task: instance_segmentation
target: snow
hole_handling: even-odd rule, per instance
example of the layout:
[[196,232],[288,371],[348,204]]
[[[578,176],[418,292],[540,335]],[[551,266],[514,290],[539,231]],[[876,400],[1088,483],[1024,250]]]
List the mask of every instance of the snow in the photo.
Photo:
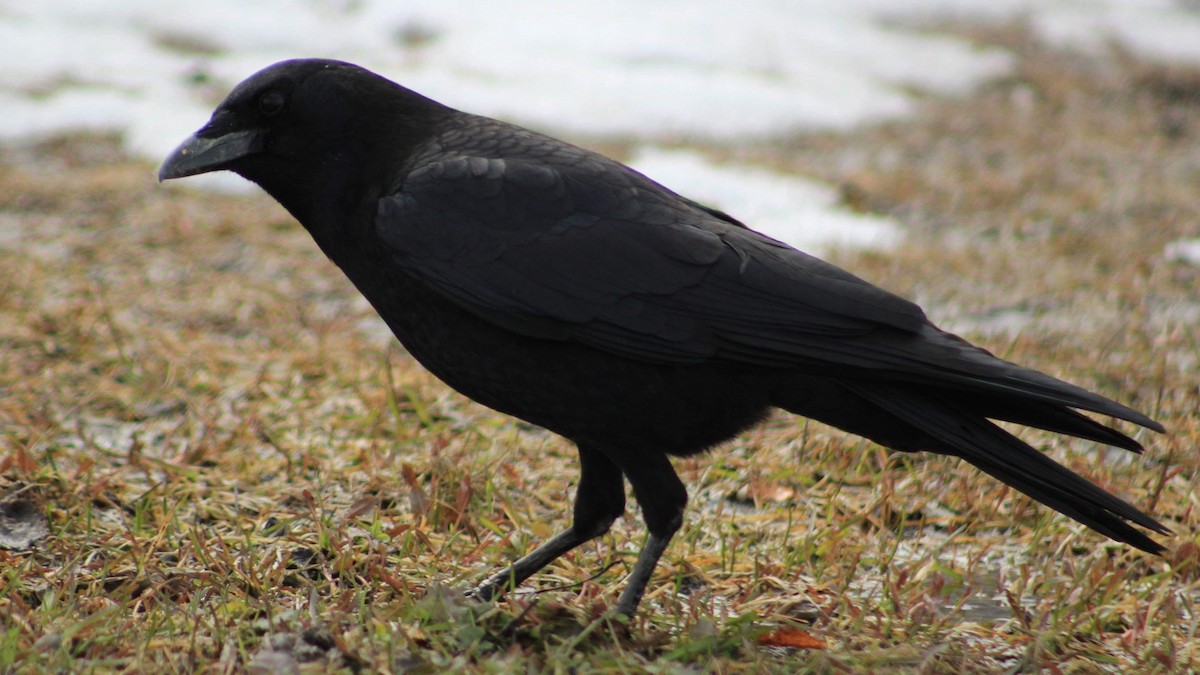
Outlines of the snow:
[[[686,195],[717,201],[750,224],[798,245],[884,245],[895,238],[884,221],[863,218],[840,209],[830,188],[745,167],[716,167],[697,157],[655,150],[652,144],[693,140],[723,143],[780,137],[796,130],[845,129],[912,113],[919,93],[964,97],[979,83],[1011,72],[1013,58],[1003,50],[979,47],[935,28],[947,19],[996,22],[1022,20],[1047,39],[1088,49],[1103,49],[1113,42],[1148,57],[1200,64],[1200,4],[1183,0],[846,0],[837,4],[814,0],[670,0],[567,4],[536,0],[446,2],[442,0],[207,0],[0,0],[0,140],[28,139],[74,130],[118,131],[130,152],[157,160],[200,125],[230,86],[271,62],[303,55],[354,61],[450,105],[578,139],[620,138],[648,145],[640,159],[649,174]],[[220,189],[239,189],[236,179],[215,176],[201,183]]]
[[1188,239],[1173,242],[1167,246],[1164,252],[1164,257],[1168,260],[1188,263],[1196,266],[1200,266],[1200,239]]
[[685,185],[688,196],[703,204],[732,214],[753,229],[802,249],[834,246],[864,248],[883,248],[895,243],[901,233],[893,221],[879,217],[854,213],[838,206],[839,196],[837,190],[826,184],[801,177],[743,165],[718,165],[691,151],[669,150],[648,146],[641,149],[629,163],[632,167],[666,185]]
[[1150,60],[1182,63],[1194,66],[1200,65],[1200,4],[1190,0],[1093,0],[1089,2],[1055,2],[1052,10],[1037,13],[1034,26],[1038,32],[1050,41],[1093,50],[1105,49],[1114,44]]

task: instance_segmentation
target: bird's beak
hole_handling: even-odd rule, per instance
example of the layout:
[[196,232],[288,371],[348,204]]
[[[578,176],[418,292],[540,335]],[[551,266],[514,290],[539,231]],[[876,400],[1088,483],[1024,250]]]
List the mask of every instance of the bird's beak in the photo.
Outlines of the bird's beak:
[[237,130],[210,137],[205,132],[212,130],[211,124],[188,138],[168,156],[157,173],[160,181],[190,176],[223,169],[233,160],[261,151],[263,146],[262,134],[257,130]]

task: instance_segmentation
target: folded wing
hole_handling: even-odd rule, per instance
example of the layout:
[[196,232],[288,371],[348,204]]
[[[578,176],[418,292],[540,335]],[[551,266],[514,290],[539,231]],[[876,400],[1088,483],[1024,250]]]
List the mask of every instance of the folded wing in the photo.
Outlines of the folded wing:
[[704,209],[618,164],[582,154],[569,163],[460,156],[444,158],[411,172],[396,193],[380,200],[376,222],[379,235],[406,269],[470,312],[518,333],[549,339],[573,340],[627,357],[661,363],[690,363],[720,358],[852,378],[870,378],[1000,394],[1009,393],[1122,418],[1155,429],[1162,428],[1141,413],[1051,377],[1008,363],[930,324],[919,307],[831,265]]

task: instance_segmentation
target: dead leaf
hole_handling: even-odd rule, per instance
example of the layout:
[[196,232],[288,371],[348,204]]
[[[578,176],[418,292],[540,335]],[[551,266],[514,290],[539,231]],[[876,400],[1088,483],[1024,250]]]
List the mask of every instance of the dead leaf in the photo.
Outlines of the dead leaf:
[[415,470],[408,463],[401,466],[401,473],[404,480],[410,489],[410,497],[411,509],[414,514],[420,516],[426,515],[431,506],[431,500],[420,484],[418,476]]
[[18,446],[14,451],[0,460],[0,474],[7,473],[11,470],[15,469],[25,474],[30,474],[36,472],[39,467],[31,455],[22,447]]
[[787,647],[805,649],[827,649],[827,644],[822,640],[801,629],[795,628],[781,628],[757,639],[760,645],[776,647]]
[[371,495],[361,497],[356,500],[344,510],[341,516],[341,523],[348,523],[378,506],[379,500],[377,496]]

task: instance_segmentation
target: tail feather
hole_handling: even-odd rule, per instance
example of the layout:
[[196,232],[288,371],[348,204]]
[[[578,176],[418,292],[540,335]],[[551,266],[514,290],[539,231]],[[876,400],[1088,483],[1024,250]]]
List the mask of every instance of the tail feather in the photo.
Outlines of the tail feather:
[[1139,454],[1143,452],[1142,444],[1130,437],[1066,407],[1040,401],[1027,401],[975,395],[960,405],[977,416],[1010,422],[1085,439],[1128,450]]
[[[1001,481],[1040,502],[1117,541],[1123,542],[1156,555],[1166,549],[1128,523],[1134,523],[1163,535],[1171,532],[1155,519],[1069,470],[984,418],[972,402],[965,405],[931,394],[914,393],[911,389],[849,384],[850,388],[860,396],[924,432],[931,441],[930,451],[958,456]],[[1080,415],[1076,418],[1058,413],[1048,413],[1043,410],[1032,415],[1039,426],[1110,443],[1094,428],[1102,426]],[[1014,405],[1009,416],[1030,420],[1029,411]],[[1112,431],[1126,440],[1120,447],[1138,446],[1134,441]],[[1005,417],[991,412],[992,417]]]
[[[921,364],[918,371],[905,371],[904,377],[909,383],[922,382],[941,388],[962,390],[972,396],[989,396],[996,400],[1022,400],[1085,410],[1125,420],[1161,433],[1165,430],[1160,424],[1143,413],[1105,397],[1046,374],[1002,359],[954,334],[943,331],[930,324],[921,329],[920,338],[907,345],[912,352],[909,363]],[[935,364],[949,364],[947,368],[938,368]]]

